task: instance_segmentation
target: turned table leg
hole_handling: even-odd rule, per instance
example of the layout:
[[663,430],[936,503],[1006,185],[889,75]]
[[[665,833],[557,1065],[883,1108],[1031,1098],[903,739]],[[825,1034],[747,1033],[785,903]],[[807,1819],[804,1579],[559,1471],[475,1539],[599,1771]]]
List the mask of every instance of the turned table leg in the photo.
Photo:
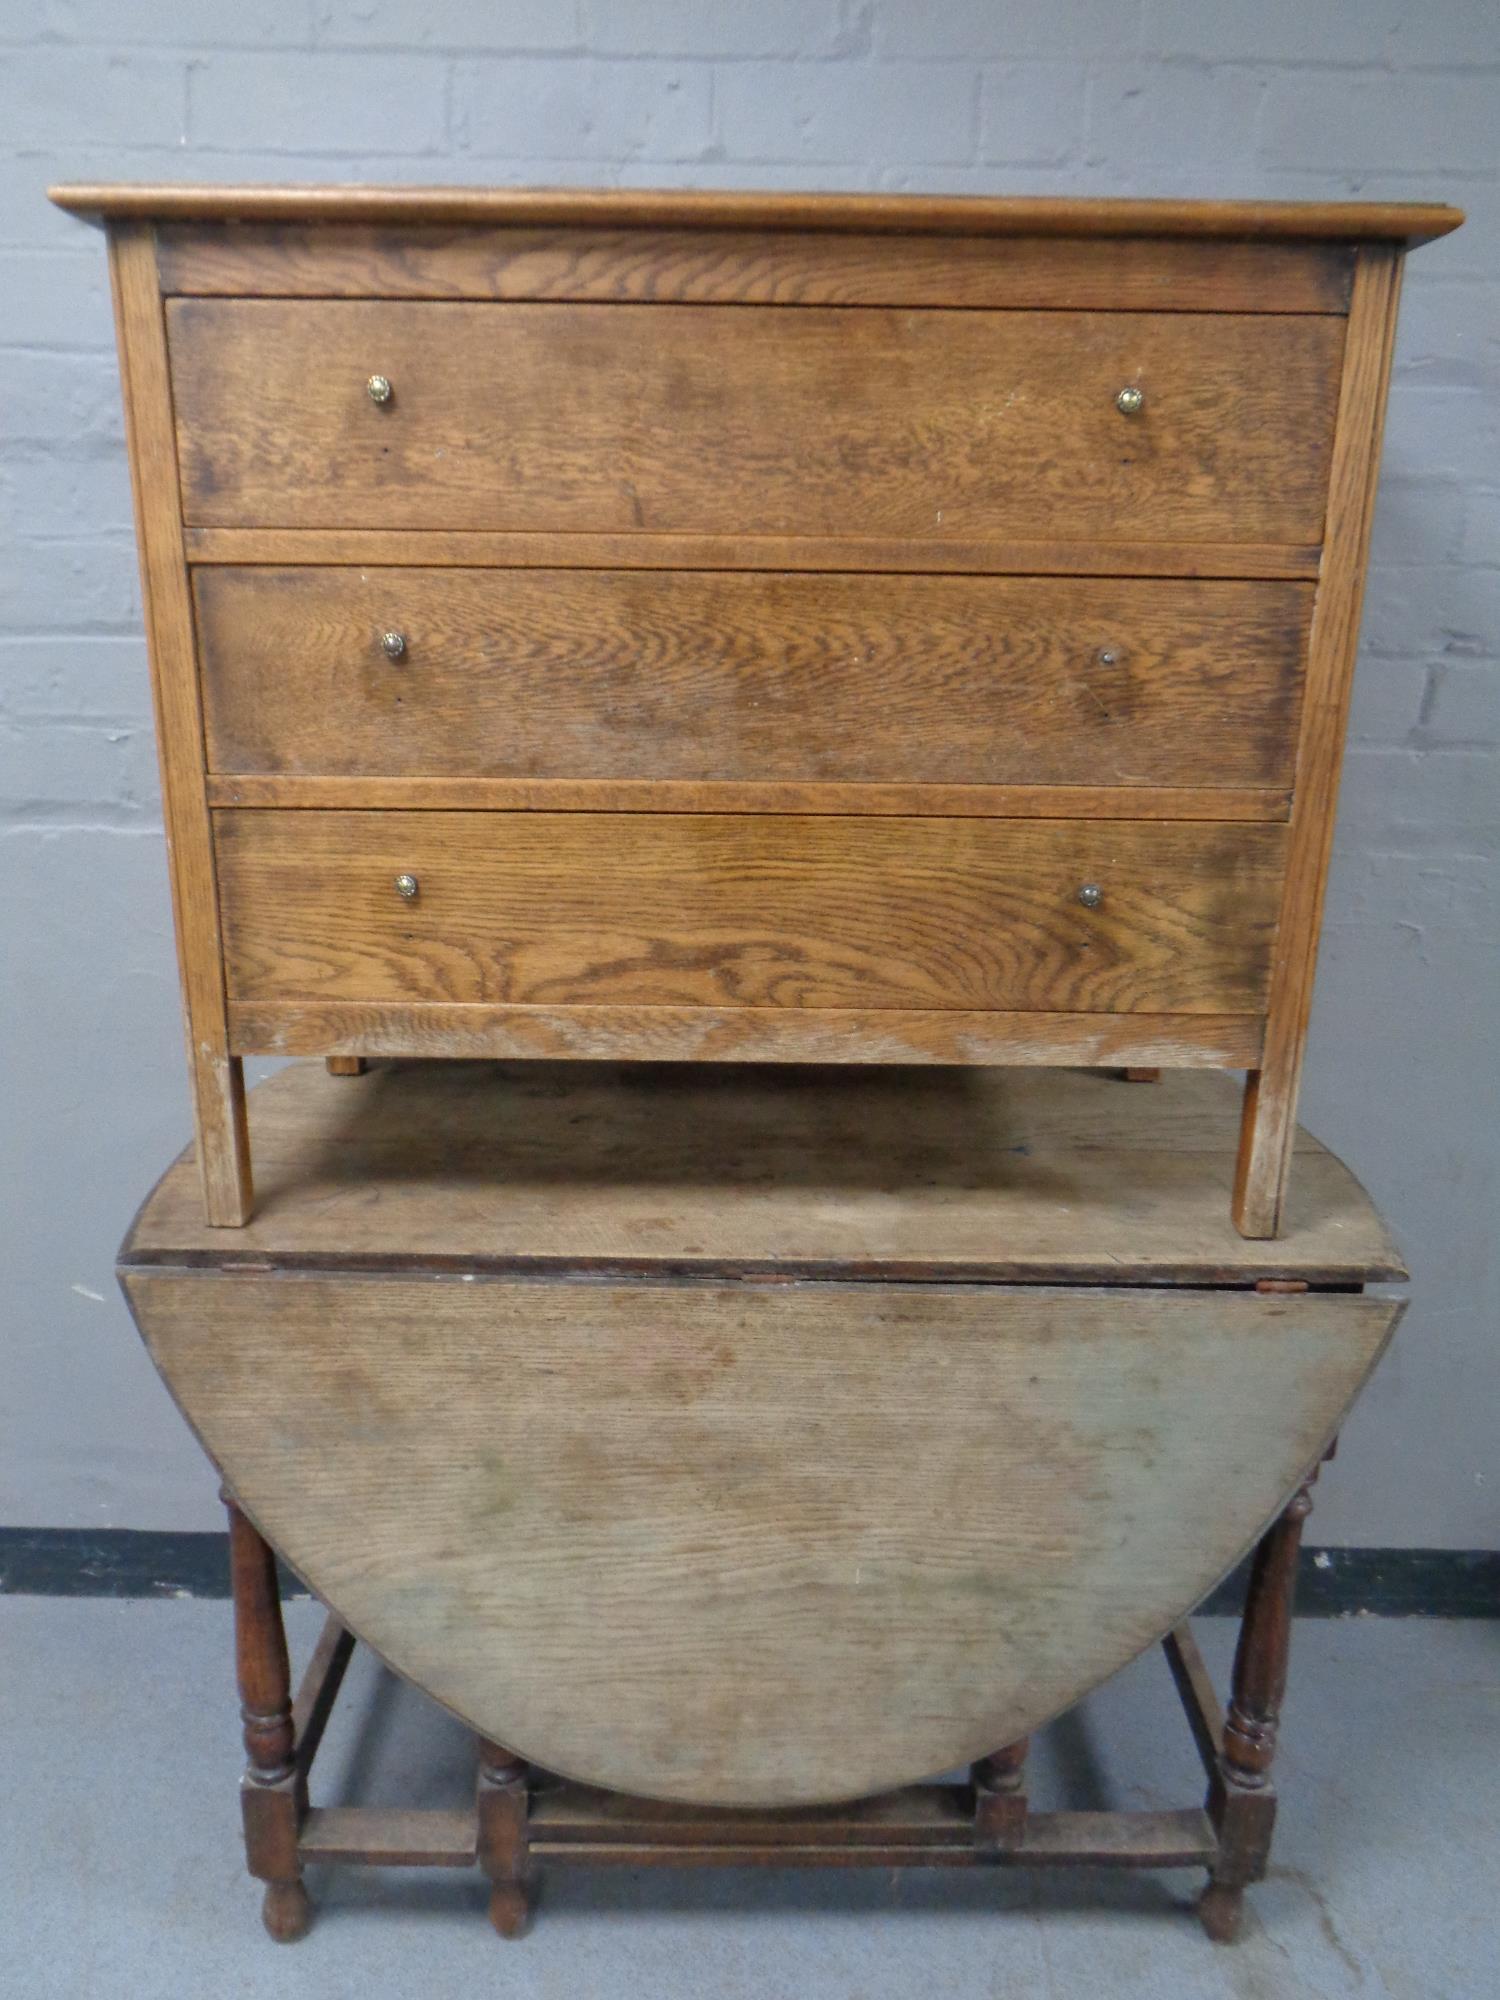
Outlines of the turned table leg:
[[1219,1838],[1220,1852],[1197,1908],[1205,1930],[1216,1942],[1232,1942],[1241,1922],[1245,1887],[1265,1874],[1276,1813],[1276,1794],[1269,1778],[1275,1754],[1280,1709],[1286,1686],[1297,1563],[1304,1525],[1312,1509],[1311,1488],[1318,1474],[1315,1467],[1258,1545],[1254,1558],[1233,1668],[1231,1696],[1225,1720],[1222,1750],[1206,1804]]
[[476,1797],[479,1864],[491,1881],[488,1917],[501,1937],[512,1940],[523,1934],[529,1913],[528,1864],[529,1775],[525,1762],[510,1751],[481,1737],[478,1741],[479,1760]]
[[1018,1848],[1023,1843],[1028,1807],[1023,1775],[1030,1739],[1023,1737],[1010,1745],[975,1761],[969,1770],[975,1796],[975,1840],[981,1852],[997,1853]]
[[230,1534],[237,1674],[247,1765],[240,1785],[248,1872],[267,1883],[262,1912],[266,1929],[275,1940],[288,1943],[304,1936],[312,1918],[303,1882],[297,1844],[302,1805],[291,1704],[290,1668],[281,1609],[274,1552],[226,1492]]

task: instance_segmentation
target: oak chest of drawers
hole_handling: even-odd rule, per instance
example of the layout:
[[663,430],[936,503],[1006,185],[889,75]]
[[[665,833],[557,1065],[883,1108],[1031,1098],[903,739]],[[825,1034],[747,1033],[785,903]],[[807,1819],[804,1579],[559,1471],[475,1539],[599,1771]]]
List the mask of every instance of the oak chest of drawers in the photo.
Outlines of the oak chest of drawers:
[[424,191],[58,189],[62,205],[109,221],[205,1200],[211,1222],[242,1223],[252,1203],[240,1064],[245,1053],[1224,1066],[1250,1072],[1234,1214],[1248,1236],[1280,1228],[1403,252],[1460,220],[1449,208]]

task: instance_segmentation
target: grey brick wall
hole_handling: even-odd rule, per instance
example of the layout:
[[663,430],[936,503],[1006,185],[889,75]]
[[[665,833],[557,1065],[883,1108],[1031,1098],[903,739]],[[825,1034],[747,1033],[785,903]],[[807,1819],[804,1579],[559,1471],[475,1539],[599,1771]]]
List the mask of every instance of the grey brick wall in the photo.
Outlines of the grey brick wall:
[[111,1255],[146,1179],[183,1140],[187,1115],[134,556],[102,245],[42,199],[49,180],[94,178],[566,182],[1232,196],[1449,198],[1472,211],[1468,228],[1412,260],[1397,364],[1369,607],[1304,1102],[1308,1122],[1347,1155],[1391,1215],[1416,1271],[1414,1309],[1351,1427],[1317,1520],[1325,1540],[1472,1546],[1497,1541],[1500,1317],[1495,1258],[1500,1142],[1500,287],[1500,8],[1485,0],[663,0],[198,0],[3,0],[0,20],[0,818],[5,991],[0,1521],[195,1527],[216,1521],[212,1484],[132,1336],[111,1285]]

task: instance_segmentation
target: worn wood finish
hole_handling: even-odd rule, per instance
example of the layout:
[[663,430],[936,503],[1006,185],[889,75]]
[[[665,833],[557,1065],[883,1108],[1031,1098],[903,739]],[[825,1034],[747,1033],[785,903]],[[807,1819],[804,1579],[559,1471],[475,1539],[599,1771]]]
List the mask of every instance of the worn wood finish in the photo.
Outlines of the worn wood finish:
[[1013,786],[797,781],[602,780],[402,777],[394,778],[266,774],[208,774],[207,793],[211,805],[277,809],[525,811],[863,815],[1051,819],[1115,819],[1239,821],[1284,821],[1289,816],[1291,792],[1280,788],[1115,786]]
[[1330,1436],[1400,1314],[1388,1299],[1227,1292],[639,1283],[193,1272],[126,1268],[125,1288],[154,1357],[204,1443],[276,1544],[350,1628],[481,1733],[550,1770],[645,1795],[719,1804],[816,1802],[882,1790],[1012,1743],[1175,1625],[1253,1538]]
[[1153,1090],[1130,1089],[1104,1073],[1061,1070],[669,1068],[451,1062],[376,1068],[360,1079],[331,1079],[318,1063],[291,1064],[258,1086],[249,1106],[262,1187],[258,1214],[231,1240],[203,1225],[190,1151],[164,1177],[136,1220],[122,1254],[129,1265],[239,1258],[276,1268],[650,1271],[661,1266],[707,1276],[743,1272],[809,1277],[852,1270],[896,1281],[937,1278],[1033,1283],[1251,1284],[1268,1277],[1350,1286],[1405,1277],[1399,1253],[1355,1178],[1332,1154],[1303,1132],[1284,1234],[1274,1244],[1241,1238],[1228,1217],[1239,1091],[1225,1076],[1173,1071]]
[[1163,1641],[1163,1651],[1178,1691],[1205,1774],[1212,1778],[1216,1775],[1218,1758],[1222,1749],[1223,1723],[1222,1709],[1190,1625],[1186,1622],[1169,1633]]
[[296,1763],[304,1786],[340,1690],[355,1645],[354,1636],[330,1613],[300,1682],[291,1715]]
[[[1279,825],[678,815],[218,811],[215,820],[227,978],[235,1002],[320,1001],[816,1008],[917,1008],[1217,1014],[1261,1011],[1285,834]],[[408,901],[392,885],[406,871],[420,890]],[[1101,890],[1097,909],[1079,903],[1082,884]]]
[[[1010,1860],[1024,1866],[1160,1868],[1207,1866],[1217,1851],[1212,1826],[1202,1809],[1043,1812],[1030,1815],[1024,1850],[987,1857],[976,1850],[961,1788],[949,1785],[913,1786],[892,1797],[825,1810],[725,1815],[622,1797],[585,1786],[553,1781],[534,1801],[529,1826],[532,1857],[587,1866],[705,1866],[970,1866]],[[443,1808],[312,1808],[303,1827],[302,1852],[306,1861],[340,1864],[473,1868],[476,1833],[473,1813]],[[701,1829],[705,1836],[695,1843],[688,1834]]]
[[293,1942],[307,1933],[312,1913],[302,1878],[298,1833],[304,1802],[292,1711],[289,1661],[281,1613],[275,1554],[226,1490],[235,1622],[236,1664],[247,1763],[241,1785],[241,1802],[248,1872],[266,1883],[261,1913],[266,1930],[277,1942]]
[[910,574],[947,573],[1313,581],[1321,574],[1320,545],[1134,541],[1119,539],[1061,541],[1032,537],[984,541],[868,535],[611,534],[313,528],[189,527],[184,532],[189,559],[196,563],[299,565],[544,567],[804,571]]
[[1264,1028],[1260,1015],[969,1011],[950,1008],[805,1008],[726,1006],[499,1005],[408,1002],[383,1004],[267,1001],[230,1003],[231,1046],[242,1055],[312,1055],[332,1047],[361,1051],[366,1057],[511,1059],[531,1058],[672,1063],[1037,1065],[1160,1062],[1183,1068],[1245,1068],[1259,1060]]
[[476,1861],[477,1828],[474,1809],[430,1808],[312,1807],[304,1820],[300,1846],[304,1861],[326,1865],[356,1864],[380,1867],[426,1867],[473,1868]]
[[[1461,221],[1427,205],[1116,203],[567,191],[65,189],[56,198],[112,223],[127,399],[150,413],[133,441],[204,1178],[218,1222],[249,1211],[240,1054],[616,1058],[1243,1065],[1250,1072],[1234,1213],[1247,1234],[1278,1229],[1318,933],[1401,256]],[[1056,898],[1077,861],[1076,890],[1121,863],[1091,918]],[[425,877],[404,912],[379,900],[383,872]]]
[[317,223],[243,224],[230,233],[212,222],[169,224],[162,229],[162,286],[167,293],[210,296],[349,297],[805,305],[932,306],[1027,309],[1340,312],[1347,310],[1353,255],[1349,245],[1248,241],[1193,243],[1146,236],[1114,240],[1010,237],[1002,246],[981,237],[760,231],[412,227],[349,222],[333,236]]
[[1336,434],[1324,575],[1315,606],[1297,760],[1297,780],[1265,1053],[1249,1080],[1233,1202],[1237,1225],[1248,1235],[1275,1236],[1281,1224],[1293,1140],[1301,1066],[1309,1015],[1359,626],[1401,277],[1400,257],[1392,248],[1362,249],[1357,268]]
[[1266,1873],[1278,1804],[1270,1780],[1281,1704],[1286,1690],[1297,1561],[1305,1521],[1312,1510],[1311,1487],[1318,1474],[1315,1466],[1257,1546],[1234,1662],[1232,1694],[1224,1720],[1218,1761],[1210,1782],[1208,1809],[1220,1846],[1198,1906],[1204,1929],[1215,1942],[1232,1942],[1242,1918],[1244,1889]]
[[478,1767],[476,1785],[476,1858],[491,1882],[488,1910],[491,1925],[502,1938],[513,1939],[523,1934],[529,1916],[528,1869],[529,1775],[526,1764],[509,1750],[482,1737],[478,1741]]
[[[186,519],[205,525],[847,534],[855,531],[911,537],[1109,537],[1124,519],[1142,540],[1317,541],[1322,523],[1344,322],[1332,316],[937,312],[805,308],[777,315],[731,307],[173,299],[166,303]],[[395,386],[387,407],[372,405],[364,385],[375,369]],[[1114,396],[1131,384],[1147,396],[1139,417],[1121,416]]]
[[1019,1848],[1024,1841],[1029,1814],[1025,1783],[1025,1765],[1029,1744],[1025,1737],[1016,1742],[974,1761],[969,1772],[975,1796],[974,1835],[976,1845],[990,1858]]
[[1008,1860],[1024,1865],[1167,1867],[1204,1865],[1213,1858],[1214,1838],[1207,1816],[1199,1809],[1143,1811],[1065,1810],[1030,1814],[1024,1850],[988,1855],[976,1848],[968,1802],[958,1785],[928,1784],[832,1808],[803,1808],[768,1814],[740,1809],[731,1813],[622,1796],[563,1781],[540,1792],[533,1808],[533,1853],[591,1866],[614,1865],[987,1865]]
[[1293,240],[1430,240],[1460,226],[1463,211],[1441,204],[1166,200],[598,189],[505,189],[468,187],[295,187],[77,184],[49,188],[50,199],[76,214],[115,219],[143,216],[165,221],[308,222],[639,228],[709,228],[917,233],[996,236],[1258,238]]
[[[209,767],[216,772],[344,776],[617,779],[659,784],[688,780],[1028,787],[1284,787],[1289,785],[1312,588],[1270,583],[1188,582],[1164,595],[1158,582],[648,571],[534,571],[206,567],[194,575]],[[406,648],[393,662],[380,640],[395,629]]]
[[214,1224],[239,1225],[249,1213],[252,1197],[241,1064],[229,1051],[213,854],[203,772],[202,728],[192,608],[184,562],[171,395],[152,232],[148,225],[122,225],[111,239],[111,267],[158,745],[188,1054],[204,1206]]

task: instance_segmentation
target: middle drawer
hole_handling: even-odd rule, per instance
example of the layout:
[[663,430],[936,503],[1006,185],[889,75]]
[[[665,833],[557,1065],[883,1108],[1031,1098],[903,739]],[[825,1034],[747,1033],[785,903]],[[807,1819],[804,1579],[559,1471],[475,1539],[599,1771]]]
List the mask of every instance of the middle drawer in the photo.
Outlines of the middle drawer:
[[218,773],[346,776],[1057,785],[1281,787],[1290,783],[1313,585],[1283,582],[812,573],[205,566],[195,573],[209,769]]

